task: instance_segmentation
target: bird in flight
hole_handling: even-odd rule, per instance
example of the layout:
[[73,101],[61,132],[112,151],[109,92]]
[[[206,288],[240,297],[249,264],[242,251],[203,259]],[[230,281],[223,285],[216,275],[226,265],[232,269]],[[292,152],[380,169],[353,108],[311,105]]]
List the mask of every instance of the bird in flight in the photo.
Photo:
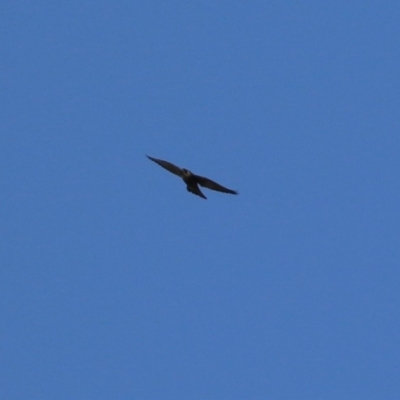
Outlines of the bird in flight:
[[180,168],[169,162],[151,157],[147,155],[148,158],[162,167],[174,174],[182,178],[186,185],[188,191],[203,198],[203,199],[207,199],[205,195],[200,191],[199,185],[206,188],[217,191],[230,194],[238,194],[238,192],[234,190],[229,189],[205,177],[193,174],[192,172],[184,168]]

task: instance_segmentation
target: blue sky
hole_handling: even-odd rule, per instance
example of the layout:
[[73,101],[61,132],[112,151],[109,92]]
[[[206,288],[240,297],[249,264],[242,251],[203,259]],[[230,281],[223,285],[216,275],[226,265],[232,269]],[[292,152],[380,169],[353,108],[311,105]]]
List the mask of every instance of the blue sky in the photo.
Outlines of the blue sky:
[[[45,2],[11,1],[1,4],[0,113],[0,260],[0,332],[1,338],[0,391],[3,399],[397,399],[400,391],[400,234],[399,194],[400,4],[394,1],[338,1],[333,2],[179,1],[89,1]],[[145,158],[145,154],[168,160],[240,191],[239,197],[205,190],[207,201],[188,193],[179,179]]]

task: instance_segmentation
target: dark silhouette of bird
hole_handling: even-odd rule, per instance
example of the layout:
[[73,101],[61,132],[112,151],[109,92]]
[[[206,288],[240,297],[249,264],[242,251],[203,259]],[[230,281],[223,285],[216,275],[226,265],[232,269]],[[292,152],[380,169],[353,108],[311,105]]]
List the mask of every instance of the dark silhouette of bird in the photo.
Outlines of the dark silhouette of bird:
[[238,192],[234,190],[229,189],[205,177],[194,174],[190,171],[184,168],[180,168],[169,162],[151,157],[147,155],[148,158],[162,167],[176,175],[182,178],[186,185],[188,191],[203,198],[203,199],[207,199],[205,195],[200,191],[199,185],[206,188],[217,191],[230,194],[238,194]]

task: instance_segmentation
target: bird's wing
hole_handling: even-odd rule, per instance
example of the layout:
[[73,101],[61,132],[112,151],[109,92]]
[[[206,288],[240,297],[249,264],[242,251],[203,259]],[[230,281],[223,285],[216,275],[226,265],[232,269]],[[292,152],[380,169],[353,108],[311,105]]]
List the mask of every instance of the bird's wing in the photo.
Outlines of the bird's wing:
[[234,194],[238,194],[238,192],[234,190],[229,189],[215,182],[208,178],[196,175],[195,174],[195,178],[198,184],[209,189],[225,193]]
[[149,159],[156,163],[167,170],[180,177],[182,176],[182,173],[181,168],[180,168],[169,162],[151,157],[147,155],[146,155]]
[[205,199],[207,199],[206,197],[201,191],[197,184],[195,185],[187,186],[187,190],[192,193],[201,197]]

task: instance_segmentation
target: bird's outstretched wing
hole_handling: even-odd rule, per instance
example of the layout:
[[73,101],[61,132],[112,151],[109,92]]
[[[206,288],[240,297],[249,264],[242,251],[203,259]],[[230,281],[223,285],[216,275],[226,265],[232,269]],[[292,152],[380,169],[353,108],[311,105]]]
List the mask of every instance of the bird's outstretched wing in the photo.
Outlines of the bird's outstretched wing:
[[207,199],[206,197],[201,191],[197,184],[195,185],[188,185],[187,188],[188,191],[203,198],[203,199]]
[[229,189],[215,182],[208,178],[196,175],[195,174],[195,178],[198,184],[209,189],[225,193],[234,194],[238,194],[238,192],[234,190]]
[[146,155],[149,159],[156,163],[167,170],[180,177],[182,176],[182,169],[169,162],[151,157],[147,155]]

